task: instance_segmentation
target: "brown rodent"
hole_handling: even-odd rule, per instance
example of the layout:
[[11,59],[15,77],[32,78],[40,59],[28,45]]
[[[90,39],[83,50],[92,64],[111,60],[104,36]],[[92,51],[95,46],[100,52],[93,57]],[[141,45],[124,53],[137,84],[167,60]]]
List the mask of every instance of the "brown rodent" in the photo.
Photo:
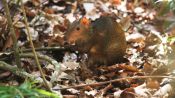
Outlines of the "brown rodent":
[[80,52],[83,53],[87,53],[88,57],[88,65],[93,65],[97,64],[98,65],[102,64],[107,65],[113,64],[121,61],[122,60],[126,50],[127,45],[126,44],[125,34],[120,25],[112,18],[108,16],[103,16],[92,22],[84,17],[79,20],[75,20],[68,28],[67,32],[65,34],[65,39],[68,44],[75,44],[76,49]]

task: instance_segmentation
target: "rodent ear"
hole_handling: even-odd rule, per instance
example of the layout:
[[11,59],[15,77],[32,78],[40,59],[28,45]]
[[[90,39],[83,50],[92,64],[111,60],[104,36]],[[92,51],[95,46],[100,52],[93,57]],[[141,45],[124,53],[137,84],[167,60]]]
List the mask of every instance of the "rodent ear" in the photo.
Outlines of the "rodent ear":
[[87,26],[90,24],[90,20],[85,17],[82,17],[81,21],[80,19],[80,24]]

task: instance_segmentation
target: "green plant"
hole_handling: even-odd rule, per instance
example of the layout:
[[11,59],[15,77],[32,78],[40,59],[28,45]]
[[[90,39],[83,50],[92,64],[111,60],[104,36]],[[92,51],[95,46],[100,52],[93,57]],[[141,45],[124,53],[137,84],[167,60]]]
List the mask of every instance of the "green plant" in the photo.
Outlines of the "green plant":
[[172,11],[175,15],[175,1],[173,0],[156,0],[155,3],[156,6],[160,6],[158,8],[160,12],[159,11],[159,15],[163,15],[169,12],[170,11]]
[[41,89],[36,88],[34,85],[34,83],[26,82],[21,85],[19,86],[0,86],[0,98],[60,98],[60,96],[54,93],[49,92]]

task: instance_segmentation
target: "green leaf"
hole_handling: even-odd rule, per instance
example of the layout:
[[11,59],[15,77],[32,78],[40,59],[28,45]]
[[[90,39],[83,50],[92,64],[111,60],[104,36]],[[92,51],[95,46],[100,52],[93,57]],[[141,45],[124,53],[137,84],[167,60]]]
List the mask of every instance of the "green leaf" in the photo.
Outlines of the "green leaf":
[[22,84],[19,86],[0,86],[0,98],[60,98],[59,95],[55,94],[56,93],[49,92],[45,90],[39,89],[35,87],[35,83],[33,82],[26,81],[26,82]]
[[36,89],[36,91],[43,95],[45,95],[52,98],[61,98],[56,94],[52,93],[41,89]]
[[175,41],[175,37],[170,37],[166,40],[169,42],[173,41],[174,43]]

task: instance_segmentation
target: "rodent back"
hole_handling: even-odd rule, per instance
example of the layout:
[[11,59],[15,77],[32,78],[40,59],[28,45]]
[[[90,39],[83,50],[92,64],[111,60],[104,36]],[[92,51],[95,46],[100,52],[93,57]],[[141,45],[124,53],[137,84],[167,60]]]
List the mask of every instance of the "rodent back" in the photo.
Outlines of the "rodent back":
[[123,36],[119,33],[125,33],[119,30],[115,30],[118,29],[118,25],[117,25],[118,23],[110,17],[104,16],[96,20],[95,21],[93,24],[93,32],[95,36],[93,36],[95,41],[97,41],[95,42],[101,46],[101,48],[105,49],[111,46],[111,44],[118,43],[117,40],[120,39],[125,39],[124,37],[120,38],[120,36]]

